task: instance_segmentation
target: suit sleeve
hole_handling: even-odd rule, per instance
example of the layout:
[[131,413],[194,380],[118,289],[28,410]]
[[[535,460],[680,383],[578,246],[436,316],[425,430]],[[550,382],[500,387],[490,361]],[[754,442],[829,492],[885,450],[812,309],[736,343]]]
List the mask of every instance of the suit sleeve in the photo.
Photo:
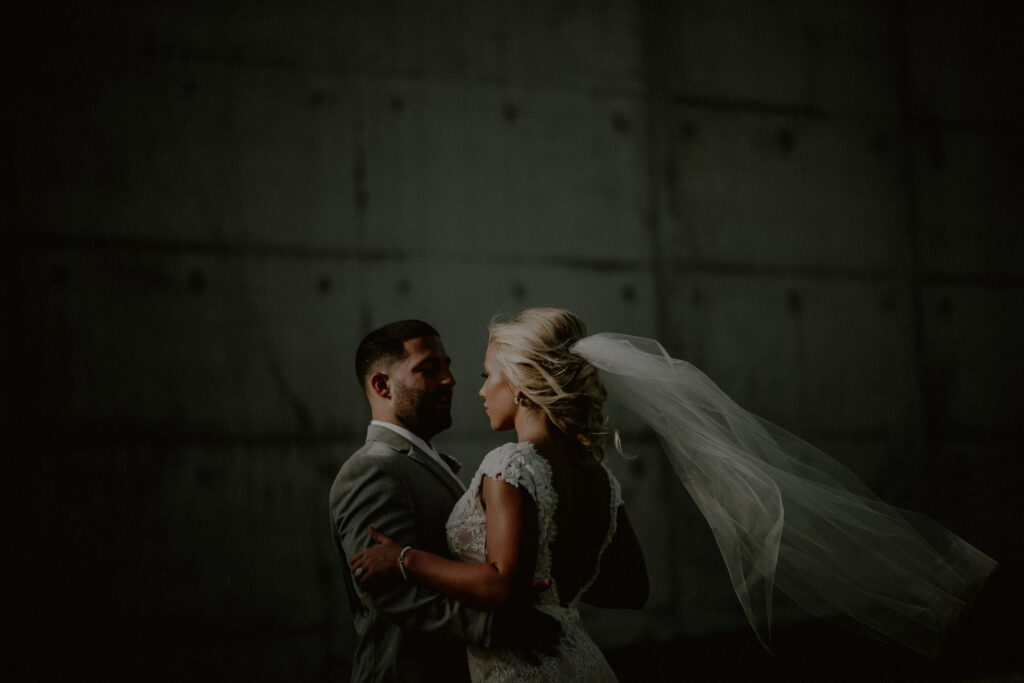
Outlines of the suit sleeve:
[[[346,559],[372,544],[366,529],[370,524],[402,545],[417,547],[416,513],[406,483],[374,458],[360,457],[349,463],[337,495],[332,497],[332,518]],[[359,589],[350,577],[346,577],[361,602],[366,608],[403,629],[415,631],[440,633],[467,644],[485,646],[490,645],[492,613],[470,607],[451,598],[414,583],[403,584],[395,590],[373,596]]]

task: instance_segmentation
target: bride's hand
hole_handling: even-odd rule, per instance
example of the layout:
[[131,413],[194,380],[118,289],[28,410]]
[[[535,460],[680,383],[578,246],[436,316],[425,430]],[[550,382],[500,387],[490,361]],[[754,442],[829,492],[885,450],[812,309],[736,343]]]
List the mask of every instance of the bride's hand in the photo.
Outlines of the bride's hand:
[[351,558],[350,565],[354,579],[361,589],[370,593],[378,593],[397,584],[401,579],[398,565],[398,561],[402,548],[390,538],[379,532],[371,525],[368,529],[370,538],[378,544],[361,551]]

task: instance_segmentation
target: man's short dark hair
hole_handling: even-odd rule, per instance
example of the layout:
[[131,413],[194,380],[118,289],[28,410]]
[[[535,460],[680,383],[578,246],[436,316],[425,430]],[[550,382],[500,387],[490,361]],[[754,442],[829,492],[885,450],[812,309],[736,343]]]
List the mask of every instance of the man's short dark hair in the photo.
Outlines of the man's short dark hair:
[[406,357],[405,341],[421,337],[440,337],[439,333],[430,325],[420,320],[402,320],[387,324],[367,334],[358,346],[355,358],[355,371],[359,385],[365,388],[365,381],[372,369],[380,364],[387,365]]

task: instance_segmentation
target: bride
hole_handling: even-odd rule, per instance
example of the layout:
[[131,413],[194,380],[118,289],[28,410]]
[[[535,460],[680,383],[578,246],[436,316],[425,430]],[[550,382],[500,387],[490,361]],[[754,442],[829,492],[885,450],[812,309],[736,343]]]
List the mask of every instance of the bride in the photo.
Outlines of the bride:
[[397,544],[370,528],[376,545],[351,557],[352,570],[366,591],[384,590],[392,580],[415,581],[467,602],[491,608],[504,604],[518,589],[550,579],[551,587],[538,593],[538,608],[556,617],[564,628],[557,657],[526,658],[512,651],[469,647],[469,666],[474,680],[616,680],[603,657],[582,627],[577,607],[581,600],[598,606],[639,608],[647,601],[648,581],[642,553],[623,506],[618,483],[601,463],[606,428],[602,410],[607,393],[643,418],[657,433],[671,464],[711,527],[741,605],[761,642],[768,648],[774,587],[778,587],[808,612],[935,657],[996,563],[932,520],[885,504],[843,466],[802,440],[742,409],[694,366],[669,356],[654,340],[611,334],[587,335],[581,320],[563,309],[534,308],[507,323],[492,324],[481,394],[493,430],[516,429],[518,440],[488,453],[447,523],[448,543],[457,562]]
[[537,592],[538,608],[556,617],[563,628],[557,656],[538,655],[539,663],[511,650],[469,647],[469,667],[473,681],[615,681],[614,674],[581,623],[578,607],[580,601],[602,607],[639,609],[646,603],[649,587],[643,555],[625,509],[616,478],[601,464],[606,433],[603,406],[606,394],[595,367],[568,349],[587,334],[583,323],[571,312],[555,309],[529,309],[510,322],[491,325],[480,393],[492,430],[516,430],[517,441],[495,449],[484,458],[465,495],[457,502],[447,524],[448,543],[457,562],[413,548],[402,548],[371,528],[371,537],[380,544],[354,555],[350,564],[363,589],[372,591],[384,589],[395,573],[460,600],[492,610],[504,604],[516,592],[550,579],[550,587]]

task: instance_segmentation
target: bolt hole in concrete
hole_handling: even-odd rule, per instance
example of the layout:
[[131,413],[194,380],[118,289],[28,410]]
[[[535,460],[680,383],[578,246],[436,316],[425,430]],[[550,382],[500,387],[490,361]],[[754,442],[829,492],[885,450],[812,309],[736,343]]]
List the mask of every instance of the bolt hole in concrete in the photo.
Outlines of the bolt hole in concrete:
[[795,315],[801,315],[803,305],[802,296],[799,291],[793,290],[787,293],[787,305],[790,311]]
[[206,274],[200,269],[194,269],[191,273],[189,279],[189,284],[193,292],[197,294],[204,292],[207,285]]

